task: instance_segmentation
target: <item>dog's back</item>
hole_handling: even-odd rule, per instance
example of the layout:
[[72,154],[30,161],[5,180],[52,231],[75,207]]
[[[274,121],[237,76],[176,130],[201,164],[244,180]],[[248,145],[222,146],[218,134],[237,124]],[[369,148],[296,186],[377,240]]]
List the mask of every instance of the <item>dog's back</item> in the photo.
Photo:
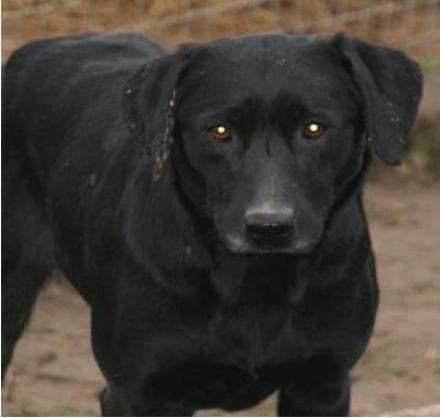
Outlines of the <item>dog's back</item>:
[[[81,35],[83,36],[38,41],[28,44],[14,53],[6,65],[3,74],[2,127],[2,201],[3,221],[2,238],[3,242],[2,285],[2,373],[4,374],[11,358],[14,346],[26,323],[39,290],[56,267],[54,253],[53,232],[49,226],[47,192],[52,186],[49,181],[50,173],[60,165],[65,164],[63,152],[76,153],[78,159],[82,160],[82,170],[96,162],[91,156],[103,148],[109,139],[105,132],[111,124],[117,125],[121,115],[115,102],[120,103],[123,92],[122,88],[130,73],[138,64],[162,54],[161,48],[137,35]],[[90,135],[82,136],[78,129],[83,124],[96,126],[88,131]],[[91,102],[97,107],[91,110]],[[82,140],[81,144],[76,143],[78,138]],[[73,144],[65,145],[74,139]],[[85,119],[79,123],[78,118]]]
[[[163,53],[159,47],[137,35],[116,35],[110,36],[85,35],[77,37],[38,41],[27,45],[13,54],[6,66],[4,73],[4,117],[5,135],[4,146],[20,148],[21,153],[28,157],[33,170],[33,177],[38,172],[38,180],[44,182],[46,172],[40,170],[42,164],[48,169],[57,159],[56,153],[70,137],[65,137],[69,127],[73,128],[86,109],[90,119],[83,122],[92,124],[98,113],[108,118],[108,123],[112,123],[119,114],[114,102],[119,102],[123,85],[136,65]],[[101,109],[105,105],[109,109]],[[36,159],[41,159],[39,165]],[[94,105],[97,109],[90,109]]]

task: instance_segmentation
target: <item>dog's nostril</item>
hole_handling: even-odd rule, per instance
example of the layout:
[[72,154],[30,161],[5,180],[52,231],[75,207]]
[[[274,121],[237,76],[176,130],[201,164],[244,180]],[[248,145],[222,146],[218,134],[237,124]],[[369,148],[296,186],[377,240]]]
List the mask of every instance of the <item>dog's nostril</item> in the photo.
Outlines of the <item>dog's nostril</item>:
[[283,213],[253,213],[246,216],[245,221],[246,229],[248,233],[254,240],[261,241],[268,241],[287,239],[291,233],[293,224],[291,215]]
[[249,233],[252,237],[257,239],[270,238],[283,238],[289,235],[291,229],[289,225],[269,224],[264,224],[260,225],[247,225],[247,229]]

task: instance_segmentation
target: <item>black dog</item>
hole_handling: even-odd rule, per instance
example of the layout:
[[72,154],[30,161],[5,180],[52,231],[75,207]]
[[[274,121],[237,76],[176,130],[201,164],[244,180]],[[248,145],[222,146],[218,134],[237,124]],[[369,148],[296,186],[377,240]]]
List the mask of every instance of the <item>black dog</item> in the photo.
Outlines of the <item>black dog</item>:
[[281,35],[248,36],[186,47],[168,55],[156,45],[134,35],[92,35],[34,42],[20,49],[10,59],[4,71],[3,217],[3,372],[9,362],[39,289],[54,270],[61,269],[91,306],[93,351],[109,385],[101,397],[103,415],[191,415],[196,409],[216,407],[231,410],[252,406],[279,388],[279,415],[348,415],[350,394],[349,371],[366,348],[373,326],[377,304],[375,265],[362,203],[362,185],[372,148],[383,161],[395,165],[401,158],[402,142],[415,120],[423,80],[417,65],[402,53],[338,35],[329,38]]

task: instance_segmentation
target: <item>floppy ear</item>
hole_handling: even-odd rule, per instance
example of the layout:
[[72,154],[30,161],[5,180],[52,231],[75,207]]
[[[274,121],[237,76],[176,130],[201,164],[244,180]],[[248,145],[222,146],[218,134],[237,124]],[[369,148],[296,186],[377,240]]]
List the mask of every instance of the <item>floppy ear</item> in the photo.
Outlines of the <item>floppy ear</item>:
[[385,162],[389,164],[400,164],[404,140],[407,136],[415,120],[419,103],[422,93],[422,74],[417,63],[409,58],[404,53],[384,47],[377,46],[355,39],[349,38],[342,34],[337,34],[333,39],[334,45],[340,50],[359,89],[363,102],[363,118],[370,143],[376,154]]
[[137,68],[125,85],[124,96],[125,118],[129,129],[140,141],[146,151],[152,158],[152,178],[153,182],[160,180],[165,173],[174,140],[174,126],[176,97],[179,79],[188,60],[188,53],[184,51],[179,52],[153,59]]

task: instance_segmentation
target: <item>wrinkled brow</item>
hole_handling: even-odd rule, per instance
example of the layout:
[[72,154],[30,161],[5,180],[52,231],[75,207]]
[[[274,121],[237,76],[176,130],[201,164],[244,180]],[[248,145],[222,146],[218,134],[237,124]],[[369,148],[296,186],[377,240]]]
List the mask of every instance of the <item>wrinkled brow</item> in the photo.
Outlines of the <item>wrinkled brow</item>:
[[182,106],[178,114],[184,119],[186,118],[193,119],[196,124],[201,125],[205,125],[211,123],[226,122],[246,128],[248,124],[256,125],[260,121],[269,119],[269,105],[259,96],[254,94],[238,97],[231,97],[219,94],[221,95],[211,96],[207,95],[195,97],[186,97],[182,102]]

